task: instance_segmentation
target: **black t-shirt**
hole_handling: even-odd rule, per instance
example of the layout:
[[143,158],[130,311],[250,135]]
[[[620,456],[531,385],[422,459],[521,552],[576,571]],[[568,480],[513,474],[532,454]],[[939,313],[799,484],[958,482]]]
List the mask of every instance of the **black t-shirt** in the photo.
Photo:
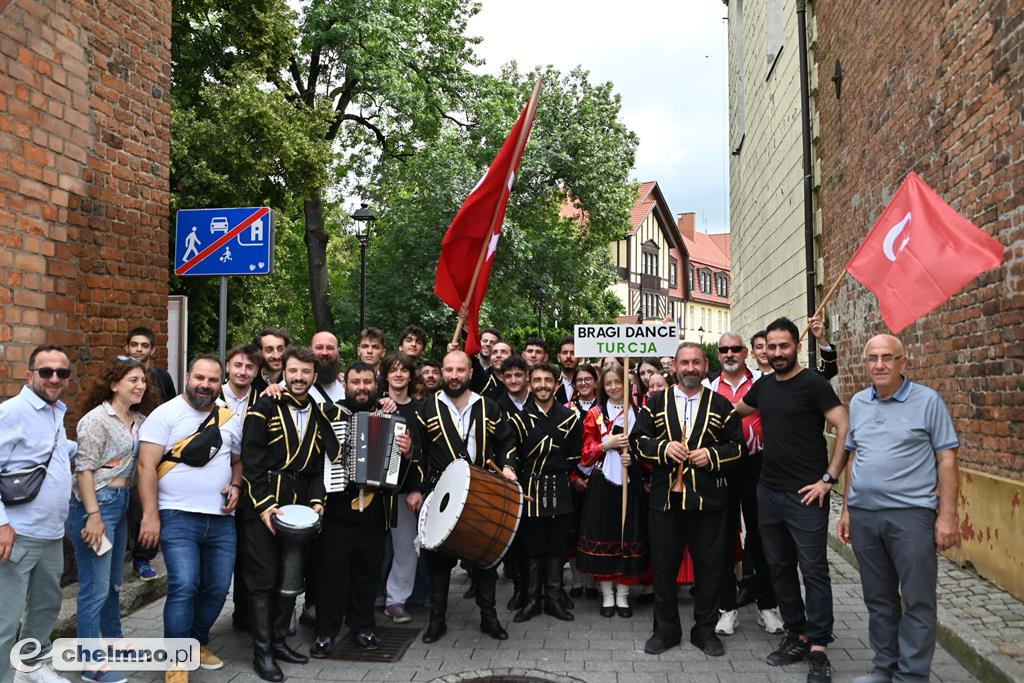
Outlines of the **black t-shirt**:
[[175,398],[177,394],[171,377],[167,371],[162,369],[151,366],[148,370],[150,381],[156,385],[158,389],[163,403]]
[[820,480],[828,466],[827,444],[824,435],[825,413],[842,403],[831,386],[820,374],[805,369],[787,381],[778,381],[774,372],[757,380],[742,400],[749,406],[760,411],[765,441],[760,483],[770,489],[795,492],[807,485]]

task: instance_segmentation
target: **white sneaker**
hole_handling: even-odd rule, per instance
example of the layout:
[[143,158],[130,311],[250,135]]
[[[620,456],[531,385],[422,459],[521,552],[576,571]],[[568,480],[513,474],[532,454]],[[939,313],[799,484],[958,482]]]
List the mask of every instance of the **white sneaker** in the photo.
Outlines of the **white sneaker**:
[[770,634],[781,634],[784,630],[784,624],[779,615],[777,609],[767,609],[759,611],[758,624],[764,627],[765,631]]
[[36,671],[29,673],[18,671],[15,672],[14,683],[70,683],[69,679],[62,676],[55,671],[49,663],[44,663]]
[[720,617],[715,628],[715,633],[723,635],[733,635],[738,621],[738,610],[731,610],[729,611],[720,611]]

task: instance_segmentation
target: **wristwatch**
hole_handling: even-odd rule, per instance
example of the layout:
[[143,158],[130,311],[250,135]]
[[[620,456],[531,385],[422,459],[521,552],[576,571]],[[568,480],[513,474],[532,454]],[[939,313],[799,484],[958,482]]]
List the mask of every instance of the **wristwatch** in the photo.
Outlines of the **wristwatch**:
[[837,480],[828,472],[823,474],[821,481],[825,483],[831,485],[835,484]]

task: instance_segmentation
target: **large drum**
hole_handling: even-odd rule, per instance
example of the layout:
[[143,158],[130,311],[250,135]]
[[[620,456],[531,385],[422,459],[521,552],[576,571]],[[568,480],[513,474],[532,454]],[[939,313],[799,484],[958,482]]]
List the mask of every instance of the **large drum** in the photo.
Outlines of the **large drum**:
[[523,506],[523,495],[519,484],[501,476],[470,465],[465,460],[460,459],[452,462],[443,472],[431,495],[425,522],[422,544],[428,550],[441,550],[460,559],[488,568],[496,565],[508,549],[518,528]]
[[280,507],[278,515],[272,516],[272,523],[275,528],[280,550],[279,557],[279,593],[284,596],[296,596],[304,592],[305,568],[310,543],[320,530],[320,517],[312,508],[302,505],[287,505]]

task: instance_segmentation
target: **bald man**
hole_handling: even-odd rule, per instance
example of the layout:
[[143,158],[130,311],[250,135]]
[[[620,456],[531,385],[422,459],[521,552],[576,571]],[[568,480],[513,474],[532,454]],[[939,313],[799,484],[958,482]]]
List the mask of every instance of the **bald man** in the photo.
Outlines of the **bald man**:
[[[424,496],[432,490],[445,468],[456,459],[462,459],[479,468],[489,468],[488,461],[493,462],[507,478],[515,480],[515,437],[513,429],[504,412],[495,402],[469,389],[473,371],[470,357],[462,351],[451,351],[444,358],[442,364],[442,388],[420,405],[417,417],[421,431],[422,452],[420,469],[424,478],[422,490]],[[446,614],[451,571],[458,559],[441,551],[426,551],[426,561],[430,575],[430,609],[429,624],[422,638],[425,643],[435,642],[446,633]],[[498,640],[508,639],[508,634],[498,620],[495,606],[496,570],[473,567],[472,571],[477,582],[476,601],[481,613],[481,631]],[[410,493],[411,506],[420,502]]]
[[858,683],[886,683],[890,681],[928,681],[935,645],[937,552],[959,544],[956,504],[958,490],[957,435],[944,400],[933,389],[911,382],[905,374],[907,359],[900,339],[883,333],[868,340],[862,357],[872,385],[856,394],[850,402],[850,426],[844,447],[853,456],[839,527],[840,540],[851,544],[858,560],[864,597],[869,614],[869,642],[875,653],[872,671],[854,680]]
[[335,403],[346,398],[344,379],[340,377],[338,340],[334,334],[328,331],[320,331],[312,336],[310,347],[317,358],[316,382],[309,390],[310,395],[318,404],[329,403]]

